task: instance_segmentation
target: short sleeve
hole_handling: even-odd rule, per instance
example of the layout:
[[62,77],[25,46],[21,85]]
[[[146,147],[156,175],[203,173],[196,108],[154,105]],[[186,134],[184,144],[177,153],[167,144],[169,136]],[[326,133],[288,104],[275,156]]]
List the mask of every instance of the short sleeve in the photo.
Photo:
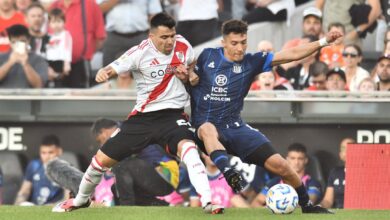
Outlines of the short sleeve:
[[111,67],[119,74],[126,72],[130,70],[133,70],[137,68],[137,57],[139,56],[140,52],[140,51],[138,48],[138,46],[134,46],[134,47],[130,49],[121,56],[114,61],[110,64],[108,65]]
[[48,80],[48,64],[46,60],[40,56],[36,55],[35,54],[35,59],[33,59],[31,60],[31,64],[33,68],[39,75],[44,86]]
[[335,179],[335,177],[336,169],[332,169],[329,175],[327,183],[327,187],[334,187],[333,184],[333,183]]

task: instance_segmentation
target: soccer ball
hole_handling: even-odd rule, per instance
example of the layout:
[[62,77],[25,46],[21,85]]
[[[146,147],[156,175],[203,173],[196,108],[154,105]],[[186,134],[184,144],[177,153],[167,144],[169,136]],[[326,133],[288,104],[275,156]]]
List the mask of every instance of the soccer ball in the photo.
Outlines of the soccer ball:
[[298,203],[298,196],[294,188],[287,184],[277,184],[270,188],[266,196],[266,204],[267,208],[271,210],[274,214],[288,214],[292,213],[295,209]]

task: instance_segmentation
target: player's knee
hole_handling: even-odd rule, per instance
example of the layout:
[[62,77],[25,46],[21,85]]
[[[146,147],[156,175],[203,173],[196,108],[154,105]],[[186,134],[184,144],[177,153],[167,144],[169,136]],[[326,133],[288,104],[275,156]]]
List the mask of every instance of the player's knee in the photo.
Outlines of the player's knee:
[[117,162],[117,161],[111,158],[101,151],[99,150],[95,156],[94,158],[99,165],[103,168],[107,168],[108,169],[115,165]]
[[203,140],[211,138],[216,138],[218,137],[218,133],[216,128],[212,123],[208,122],[206,122],[200,126],[198,130],[198,134],[199,138]]

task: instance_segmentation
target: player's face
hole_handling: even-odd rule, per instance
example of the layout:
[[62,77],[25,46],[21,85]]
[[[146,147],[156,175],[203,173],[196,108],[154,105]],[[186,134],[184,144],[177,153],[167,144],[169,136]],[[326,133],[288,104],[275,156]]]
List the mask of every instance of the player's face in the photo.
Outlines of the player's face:
[[247,35],[245,34],[230,33],[230,34],[224,36],[222,42],[222,44],[224,48],[224,54],[227,59],[231,61],[238,62],[243,60],[247,47]]
[[308,160],[305,154],[301,152],[291,151],[289,152],[288,153],[286,159],[288,162],[297,173],[303,172],[308,161]]
[[151,39],[154,45],[158,50],[164,54],[169,55],[172,51],[175,43],[176,37],[175,39],[176,32],[175,28],[170,28],[163,26],[159,26],[156,28],[151,29],[149,36]]
[[60,150],[54,145],[42,145],[40,148],[40,157],[43,164],[47,164],[48,162],[56,157],[60,154]]

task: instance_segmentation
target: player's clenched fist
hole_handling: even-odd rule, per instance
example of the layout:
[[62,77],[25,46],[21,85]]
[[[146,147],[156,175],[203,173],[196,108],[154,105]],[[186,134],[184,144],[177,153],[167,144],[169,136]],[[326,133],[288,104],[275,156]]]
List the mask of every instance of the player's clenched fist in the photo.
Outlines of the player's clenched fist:
[[116,73],[112,67],[106,66],[106,67],[99,69],[95,78],[96,82],[100,83],[103,82],[107,81],[110,77],[116,74]]
[[328,32],[326,35],[326,39],[328,43],[331,43],[335,41],[339,38],[343,36],[342,34],[336,31],[331,31],[333,32]]

